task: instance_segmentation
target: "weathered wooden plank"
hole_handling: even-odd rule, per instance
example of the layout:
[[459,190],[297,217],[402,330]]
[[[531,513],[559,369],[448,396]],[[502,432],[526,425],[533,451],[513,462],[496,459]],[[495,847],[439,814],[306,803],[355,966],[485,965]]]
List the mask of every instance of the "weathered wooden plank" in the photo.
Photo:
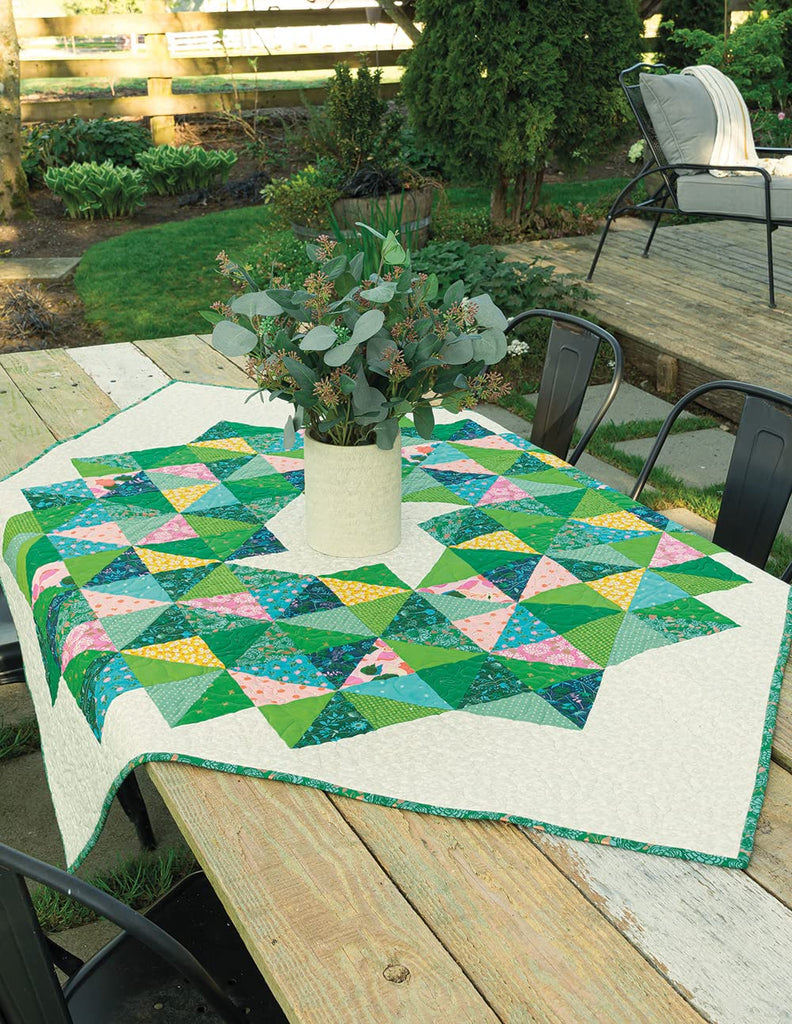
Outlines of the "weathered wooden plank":
[[765,798],[757,830],[754,850],[746,873],[768,891],[792,909],[792,774],[775,764],[771,764]]
[[[302,107],[304,101],[312,105],[321,105],[326,100],[326,89],[321,86],[302,89],[261,89],[253,91],[239,91],[236,97],[230,92],[177,94],[156,97],[142,96],[122,96],[88,99],[22,101],[22,121],[27,122],[58,121],[74,116],[90,119],[103,116],[135,118],[171,114],[187,115],[227,111],[236,106],[246,109],[268,109],[290,107]],[[385,98],[394,98],[399,92],[399,83],[384,83],[380,88],[380,94]]]
[[701,1021],[700,1016],[536,849],[516,827],[504,823],[467,821],[401,812],[335,796],[333,803],[468,975],[475,978],[482,995],[504,1021],[538,1024],[626,1024]]
[[0,421],[3,425],[3,442],[0,446],[0,479],[14,472],[37,456],[54,442],[55,438],[0,364]]
[[569,842],[532,831],[529,837],[644,955],[660,972],[673,979],[676,986],[707,1019],[719,1024],[787,1024],[792,1020],[792,976],[782,966],[792,958],[792,913],[743,872],[673,859],[639,855],[611,847]]
[[420,1024],[447,1019],[457,1024],[488,1024],[500,1020],[328,800],[320,791],[252,778],[235,777],[186,765],[152,763],[148,769],[180,828],[196,854],[267,981],[290,1019],[320,1024],[382,1024],[388,1020]]
[[246,374],[216,350],[205,344],[201,343],[195,334],[170,338],[142,340],[135,343],[136,347],[152,360],[167,376],[173,379],[202,383],[238,386],[250,386],[250,380]]
[[114,81],[120,78],[179,77],[212,75],[251,74],[251,61],[255,61],[255,70],[260,73],[302,70],[319,70],[333,68],[339,61],[358,67],[364,59],[375,57],[377,66],[398,66],[406,49],[382,49],[373,54],[363,54],[359,51],[279,53],[275,54],[264,51],[238,56],[208,56],[161,59],[150,59],[134,56],[65,58],[49,60],[28,59],[20,61],[22,78],[63,78],[80,77],[103,78]]
[[0,365],[31,404],[40,418],[58,439],[70,437],[92,426],[116,410],[116,406],[64,350],[43,350],[34,352],[14,353],[0,357]]
[[773,757],[776,762],[788,770],[792,772],[792,661],[787,667],[780,695],[776,726],[773,739]]
[[250,28],[281,28],[363,24],[368,22],[368,10],[379,14],[385,21],[389,21],[387,15],[377,6],[371,8],[296,10],[200,12],[190,11],[168,13],[124,14],[122,24],[117,15],[80,15],[45,17],[26,17],[16,19],[17,33],[23,39],[54,36],[89,37],[137,33],[219,31],[236,30]]
[[120,408],[125,408],[136,403],[168,383],[170,378],[130,342],[108,345],[97,345],[67,349],[67,353],[88,375],[101,390]]

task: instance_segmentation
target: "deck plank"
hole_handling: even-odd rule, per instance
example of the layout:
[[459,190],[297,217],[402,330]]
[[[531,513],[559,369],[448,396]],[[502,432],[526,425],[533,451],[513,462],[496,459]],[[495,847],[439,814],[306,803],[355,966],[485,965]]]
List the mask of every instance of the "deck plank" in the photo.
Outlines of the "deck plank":
[[[150,764],[152,778],[229,912],[264,976],[290,1019],[320,1024],[382,1024],[387,1021],[452,1021],[456,1024],[494,1024],[500,1020],[419,915],[415,912],[323,793],[304,787],[210,771],[186,765]],[[515,1024],[533,1020],[526,1007],[522,1015],[510,1018]]]
[[172,379],[200,383],[236,386],[250,386],[250,380],[245,373],[224,356],[209,345],[201,343],[195,334],[170,338],[141,340],[135,343],[136,347],[147,356],[166,374]]
[[331,797],[337,809],[446,946],[468,975],[475,976],[483,994],[502,1019],[540,1024],[652,1024],[699,1021],[703,1019],[645,960],[529,841],[519,829],[505,823],[468,821],[411,814],[339,797]]
[[0,363],[0,421],[3,425],[3,442],[0,446],[0,479],[16,471],[24,465],[38,456],[56,440],[26,397],[22,393]]
[[168,383],[170,378],[146,356],[130,343],[86,346],[66,350],[68,354],[115,403],[120,408],[126,408],[141,400]]

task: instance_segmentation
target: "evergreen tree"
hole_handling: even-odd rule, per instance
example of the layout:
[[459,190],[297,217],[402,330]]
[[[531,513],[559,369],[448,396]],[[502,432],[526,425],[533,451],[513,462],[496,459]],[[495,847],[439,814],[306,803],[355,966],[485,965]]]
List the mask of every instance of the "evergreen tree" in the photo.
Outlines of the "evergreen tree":
[[490,0],[418,0],[416,18],[425,27],[408,57],[402,88],[415,129],[426,137],[460,176],[483,179],[492,185],[491,216],[493,223],[519,223],[524,214],[536,209],[546,160],[550,153],[569,164],[591,160],[617,137],[624,124],[624,102],[616,75],[639,58],[642,28],[635,0],[548,0],[541,4],[527,0],[499,0],[495,10]]
[[662,20],[657,39],[659,49],[657,58],[671,67],[678,70],[696,64],[698,55],[696,50],[680,41],[669,38],[676,29],[699,29],[714,35],[723,34],[724,22],[724,0],[662,0]]

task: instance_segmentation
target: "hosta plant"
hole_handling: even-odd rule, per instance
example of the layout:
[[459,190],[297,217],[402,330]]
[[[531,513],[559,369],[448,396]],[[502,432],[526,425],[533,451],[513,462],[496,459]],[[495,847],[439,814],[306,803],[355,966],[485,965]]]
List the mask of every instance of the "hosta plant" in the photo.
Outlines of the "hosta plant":
[[231,150],[207,150],[198,146],[178,146],[160,145],[138,153],[137,160],[145,175],[151,191],[159,195],[174,195],[210,187],[218,180],[226,181],[230,171],[237,160],[237,154]]
[[213,323],[213,346],[230,357],[248,356],[248,371],[260,390],[289,401],[295,408],[286,425],[286,444],[293,443],[295,427],[304,426],[315,440],[335,445],[364,445],[374,443],[385,450],[393,447],[401,415],[410,414],[421,437],[432,437],[435,407],[456,411],[499,397],[506,389],[501,373],[489,369],[506,354],[505,316],[486,293],[468,297],[460,280],[440,294],[436,274],[412,272],[409,255],[390,231],[385,237],[367,227],[378,239],[380,253],[379,270],[368,277],[363,276],[363,252],[350,257],[335,254],[336,242],[324,236],[306,250],[316,268],[296,290],[280,287],[277,280],[261,290],[245,269],[220,253],[220,272],[249,289],[226,303],[218,303],[205,314]]
[[76,163],[63,167],[51,167],[45,172],[44,179],[46,185],[64,203],[68,217],[92,219],[97,217],[114,218],[129,216],[143,206],[146,189],[141,171],[125,167],[114,166],[110,161],[99,163]]

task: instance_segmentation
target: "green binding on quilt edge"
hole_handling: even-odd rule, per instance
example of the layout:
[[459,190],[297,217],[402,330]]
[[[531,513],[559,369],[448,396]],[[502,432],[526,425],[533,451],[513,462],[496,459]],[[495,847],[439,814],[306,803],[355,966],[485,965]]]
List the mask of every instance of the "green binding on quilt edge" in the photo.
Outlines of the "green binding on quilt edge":
[[[118,789],[130,772],[136,767],[148,762],[173,762],[190,764],[230,773],[293,783],[383,806],[388,806],[446,817],[476,820],[502,820],[523,827],[532,828],[558,837],[608,845],[618,848],[727,867],[744,868],[749,862],[753,846],[756,828],[767,784],[780,691],[792,641],[792,588],[790,588],[783,635],[769,694],[755,785],[743,832],[740,852],[736,858],[726,858],[687,849],[670,847],[575,830],[532,819],[492,812],[478,812],[439,807],[345,789],[316,779],[204,760],[190,756],[170,753],[154,753],[142,755],[129,762],[115,778],[104,801],[97,825],[79,855],[67,868],[72,872],[78,869],[98,839]],[[238,391],[251,390],[241,386],[211,384],[172,380],[137,401],[112,413],[94,425],[67,439],[55,441],[38,455],[16,470],[0,479],[0,484],[32,465],[45,455],[62,445],[79,438],[170,387],[184,382],[202,387],[217,387]]]

